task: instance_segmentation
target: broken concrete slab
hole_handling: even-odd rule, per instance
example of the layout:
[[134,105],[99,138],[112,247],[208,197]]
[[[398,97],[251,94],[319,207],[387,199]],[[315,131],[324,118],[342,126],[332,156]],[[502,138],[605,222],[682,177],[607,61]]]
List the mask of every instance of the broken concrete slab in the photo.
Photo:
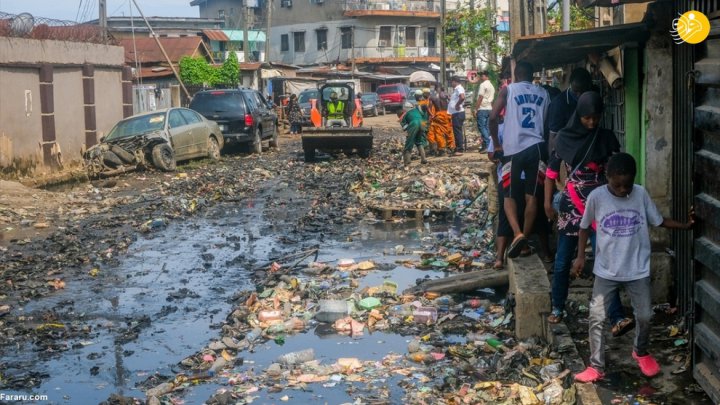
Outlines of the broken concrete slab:
[[514,296],[515,302],[515,333],[518,338],[522,339],[534,336],[544,337],[544,324],[547,314],[551,311],[550,284],[544,267],[537,254],[526,257],[521,257],[514,259],[508,259],[510,291]]

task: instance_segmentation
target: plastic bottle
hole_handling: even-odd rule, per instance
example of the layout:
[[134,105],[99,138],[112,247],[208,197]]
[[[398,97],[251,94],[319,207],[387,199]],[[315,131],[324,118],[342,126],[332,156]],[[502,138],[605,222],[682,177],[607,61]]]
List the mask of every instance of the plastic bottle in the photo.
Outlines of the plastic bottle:
[[291,365],[300,364],[305,362],[314,360],[315,356],[314,350],[312,349],[306,349],[301,351],[293,352],[282,355],[278,358],[278,362],[287,365]]
[[271,310],[273,311],[263,310],[265,311],[260,311],[258,314],[258,320],[262,322],[265,322],[273,320],[278,320],[283,318],[283,312],[278,310]]
[[158,397],[170,392],[174,389],[174,385],[171,383],[163,383],[146,391],[146,396],[149,398],[154,397]]
[[391,315],[395,316],[402,317],[408,316],[412,314],[412,312],[411,308],[407,305],[396,305],[391,307],[389,311]]
[[499,340],[494,338],[487,338],[486,343],[490,346],[503,352],[507,350],[507,346],[506,348],[503,343]]
[[248,343],[252,343],[259,338],[262,334],[262,330],[258,328],[256,328],[249,332],[245,335],[245,339]]
[[433,304],[438,307],[438,309],[445,311],[447,311],[451,305],[455,303],[452,297],[448,295],[443,295],[433,300]]

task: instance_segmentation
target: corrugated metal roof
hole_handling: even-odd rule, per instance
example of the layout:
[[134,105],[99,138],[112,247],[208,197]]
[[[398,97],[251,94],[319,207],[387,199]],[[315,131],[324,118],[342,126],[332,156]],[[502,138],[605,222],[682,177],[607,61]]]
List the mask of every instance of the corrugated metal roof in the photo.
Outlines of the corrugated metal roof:
[[645,41],[649,34],[645,23],[628,24],[611,26],[585,30],[563,32],[548,34],[541,34],[519,38],[513,47],[512,55],[516,60],[529,62],[538,70],[542,68],[551,68],[573,63],[583,60],[588,54],[593,52],[602,53],[623,44],[641,43]]
[[[126,63],[132,64],[138,61],[141,63],[165,63],[167,62],[156,42],[154,38],[128,38],[120,40],[120,45],[124,47],[125,51],[125,59]],[[200,37],[163,37],[159,39],[170,59],[173,63],[177,63],[184,56],[201,56],[210,55],[209,51]]]
[[207,40],[215,41],[226,42],[230,40],[228,36],[221,30],[203,30],[202,33],[209,39]]
[[[238,42],[243,41],[244,35],[243,30],[222,30],[229,39],[229,41],[236,41]],[[248,32],[249,42],[264,42],[266,39],[265,32],[256,30],[249,30]]]

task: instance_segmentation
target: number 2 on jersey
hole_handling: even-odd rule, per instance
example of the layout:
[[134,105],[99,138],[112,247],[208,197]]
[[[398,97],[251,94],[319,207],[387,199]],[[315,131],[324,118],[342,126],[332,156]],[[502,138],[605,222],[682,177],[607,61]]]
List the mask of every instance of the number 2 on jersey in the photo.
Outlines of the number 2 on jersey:
[[523,107],[522,109],[522,113],[524,117],[522,124],[521,123],[522,128],[535,128],[535,123],[533,120],[536,114],[536,112],[534,108],[528,107]]

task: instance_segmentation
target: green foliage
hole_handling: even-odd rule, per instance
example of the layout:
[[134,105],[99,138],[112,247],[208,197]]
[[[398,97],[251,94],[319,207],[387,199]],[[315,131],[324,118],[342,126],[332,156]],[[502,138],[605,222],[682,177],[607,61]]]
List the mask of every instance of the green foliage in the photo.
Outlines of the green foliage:
[[467,6],[463,6],[449,12],[446,17],[444,41],[447,49],[461,59],[469,59],[474,55],[491,66],[499,67],[495,56],[506,54],[507,46],[507,40],[505,36],[496,32],[496,11],[489,7],[477,8],[471,8]]
[[229,56],[223,63],[219,70],[219,77],[220,83],[231,86],[235,86],[239,83],[240,73],[238,60],[235,52],[229,52]]
[[[570,30],[576,30],[589,29],[595,27],[594,16],[594,12],[593,8],[582,8],[572,4],[570,8]],[[562,32],[562,7],[558,6],[548,11],[548,32]]]
[[227,60],[220,67],[216,67],[209,64],[205,58],[199,57],[192,58],[190,57],[183,57],[180,61],[180,74],[181,78],[186,85],[199,85],[213,87],[219,85],[236,86],[239,82],[239,66],[236,54],[231,51]]

